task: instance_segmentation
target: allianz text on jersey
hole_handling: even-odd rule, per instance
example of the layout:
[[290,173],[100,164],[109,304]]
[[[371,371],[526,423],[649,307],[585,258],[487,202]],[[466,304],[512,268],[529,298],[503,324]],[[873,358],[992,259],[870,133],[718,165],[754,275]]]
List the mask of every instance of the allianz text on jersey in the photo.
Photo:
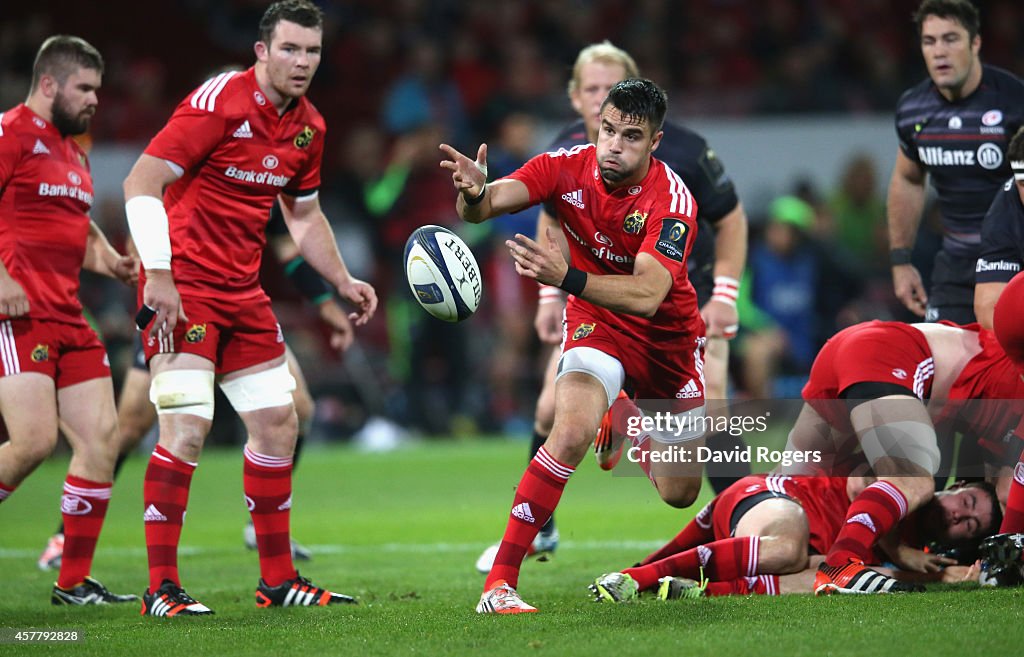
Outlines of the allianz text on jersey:
[[1003,161],[1003,152],[995,143],[983,143],[976,151],[964,149],[949,149],[940,147],[918,146],[918,156],[921,162],[928,166],[973,166],[977,164],[986,169],[994,170],[1000,167]]

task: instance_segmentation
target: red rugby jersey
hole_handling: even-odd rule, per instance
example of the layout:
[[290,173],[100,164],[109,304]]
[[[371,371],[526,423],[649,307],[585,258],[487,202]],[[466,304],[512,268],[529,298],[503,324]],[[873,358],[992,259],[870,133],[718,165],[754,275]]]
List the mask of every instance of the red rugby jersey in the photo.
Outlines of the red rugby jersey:
[[663,163],[652,157],[648,174],[639,184],[609,191],[600,176],[594,145],[589,144],[538,155],[507,177],[522,181],[529,190],[531,204],[542,203],[554,208],[569,245],[572,266],[588,273],[606,275],[632,274],[636,256],[642,252],[654,256],[673,275],[673,284],[653,318],[646,318],[614,312],[575,298],[569,302],[579,304],[605,323],[649,343],[663,344],[665,339],[679,345],[690,343],[679,340],[680,335],[704,336],[704,325],[699,313],[695,291],[688,279],[685,263],[696,234],[696,202],[679,176]]
[[0,115],[0,257],[11,276],[23,287],[30,304],[29,317],[83,324],[82,307],[78,297],[80,271],[83,263],[90,223],[87,213],[93,204],[93,185],[86,154],[71,137],[62,137],[58,130],[22,104]]
[[244,72],[225,72],[205,82],[181,102],[164,128],[151,141],[144,153],[174,163],[185,173],[165,191],[164,200],[169,219],[172,250],[172,271],[178,290],[195,296],[245,298],[262,293],[259,281],[260,260],[265,244],[265,228],[274,199],[282,192],[297,196],[311,195],[319,188],[325,126],[322,116],[305,97],[297,99],[281,117],[263,94],[256,81],[254,67]]

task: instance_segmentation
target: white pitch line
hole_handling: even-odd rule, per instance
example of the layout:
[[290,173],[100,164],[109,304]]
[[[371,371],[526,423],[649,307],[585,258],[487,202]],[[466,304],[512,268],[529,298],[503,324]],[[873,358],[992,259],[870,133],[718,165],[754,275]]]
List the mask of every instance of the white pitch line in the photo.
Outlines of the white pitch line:
[[[355,554],[371,552],[404,553],[474,553],[488,547],[488,543],[458,543],[439,542],[435,543],[392,543],[369,545],[357,545],[325,544],[308,546],[314,554]],[[664,545],[662,541],[648,540],[646,541],[561,541],[559,545],[561,550],[571,550],[590,551],[614,549],[633,550],[651,550]],[[179,555],[185,556],[211,554],[221,554],[241,551],[240,544],[238,548],[202,546],[183,546],[179,548]],[[97,552],[103,556],[128,557],[146,557],[146,549],[142,547],[115,547],[105,548],[101,546]],[[39,551],[35,549],[14,549],[0,548],[0,559],[16,559],[37,558]]]

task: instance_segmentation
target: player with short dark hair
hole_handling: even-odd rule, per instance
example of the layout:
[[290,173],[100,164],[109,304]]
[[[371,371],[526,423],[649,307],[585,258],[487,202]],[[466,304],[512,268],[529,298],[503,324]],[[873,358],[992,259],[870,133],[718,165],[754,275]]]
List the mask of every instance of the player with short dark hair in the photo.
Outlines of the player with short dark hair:
[[[698,229],[693,248],[687,259],[688,276],[694,288],[707,329],[704,370],[706,396],[709,401],[709,414],[716,412],[712,405],[727,400],[729,342],[737,330],[736,300],[746,258],[747,218],[732,182],[720,158],[701,135],[667,118],[656,156],[681,177],[693,195],[698,205]],[[611,86],[624,79],[639,76],[637,65],[629,53],[606,41],[585,46],[577,55],[567,87],[570,102],[580,118],[561,130],[546,150],[553,152],[596,141],[600,122],[599,109]],[[565,292],[554,286],[540,285],[534,325],[540,339],[551,351],[536,405],[529,457],[533,457],[549,436],[554,416],[554,384],[560,353]],[[544,558],[558,547],[559,535],[552,515],[530,547],[530,555]],[[554,203],[546,203],[538,216],[536,240],[544,245],[548,228],[559,233]],[[716,471],[723,466],[708,464],[708,478],[715,490],[722,490],[743,473],[732,463],[726,472]],[[595,444],[595,455],[602,468],[611,469],[615,463],[606,431],[601,431]],[[498,543],[489,546],[476,561],[476,569],[485,573],[490,570]],[[709,449],[733,447],[722,442],[738,440],[724,434],[707,438]]]
[[[979,251],[982,220],[996,193],[1011,172],[1005,154],[1009,140],[1024,123],[1024,83],[1009,72],[980,63],[979,13],[969,0],[923,0],[914,17],[929,78],[902,94],[894,114],[899,143],[889,188],[887,205],[893,279],[896,296],[913,312],[929,321],[945,319],[962,325],[974,321],[974,274]],[[935,259],[931,292],[924,291],[920,275],[910,258],[925,202],[928,179],[937,192],[943,231],[943,244]]]
[[216,379],[248,430],[243,479],[245,498],[255,526],[261,574],[256,591],[257,607],[350,604],[354,599],[311,584],[295,571],[290,548],[291,469],[297,425],[291,393],[296,385],[285,364],[283,337],[258,276],[267,219],[274,200],[279,200],[290,233],[303,257],[358,311],[350,317],[363,326],[374,313],[377,300],[373,288],[348,273],[318,199],[325,124],[305,95],[321,59],[323,35],[319,9],[307,0],[288,0],[270,5],[261,24],[255,65],[244,73],[226,72],[213,77],[184,99],[136,163],[124,184],[128,222],[145,271],[139,302],[151,315],[145,348],[152,376],[150,397],[157,407],[161,435],[146,472],[143,496],[150,584],[143,600],[143,614],[156,616],[205,615],[213,612],[187,594],[181,586],[177,566],[177,550],[192,476],[212,417],[213,386]]
[[89,575],[97,540],[109,505],[117,447],[117,424],[109,362],[105,349],[85,319],[78,296],[80,271],[84,269],[130,282],[135,274],[135,261],[116,252],[88,214],[93,202],[93,185],[87,154],[73,138],[86,132],[98,105],[97,93],[102,81],[103,61],[96,49],[79,37],[61,35],[48,38],[40,48],[34,63],[31,89],[25,103],[0,114],[0,363],[0,408],[10,441],[0,446],[0,501],[4,500],[55,448],[60,424],[73,452],[60,504],[67,537],[64,559],[50,599],[54,605],[88,605],[135,601],[137,596],[113,594]]
[[[544,202],[554,203],[573,258],[570,267],[550,230],[543,245],[519,233],[507,243],[518,274],[547,285],[557,285],[571,295],[566,310],[566,335],[555,392],[555,420],[550,436],[530,463],[516,491],[508,525],[476,610],[480,613],[517,613],[537,611],[515,592],[522,560],[539,530],[551,515],[571,474],[586,453],[600,421],[624,385],[632,385],[643,407],[658,399],[679,420],[704,415],[702,368],[704,330],[692,284],[688,282],[685,261],[693,246],[697,208],[691,193],[676,173],[652,156],[662,137],[660,127],[668,107],[664,92],[649,80],[627,79],[613,86],[601,106],[597,144],[538,155],[509,176],[489,184],[486,180],[486,144],[479,147],[475,162],[446,144],[440,147],[448,157],[440,165],[452,171],[460,218],[473,223]],[[673,506],[692,505],[701,485],[699,464],[673,470],[656,463],[653,473],[660,495]],[[670,449],[668,442],[702,441],[702,433],[694,431],[655,436],[656,449]],[[681,389],[694,394],[678,396]]]
[[1024,261],[1024,128],[1021,128],[1012,139],[1007,152],[1012,174],[995,197],[985,216],[982,226],[981,248],[975,270],[976,282],[974,304],[979,323],[986,328],[992,328],[992,316],[997,299],[1010,280],[1020,272]]
[[[783,592],[779,576],[805,571],[811,555],[828,554],[846,519],[852,500],[876,479],[872,476],[800,476],[754,475],[739,480],[707,504],[676,537],[634,567],[600,576],[590,587],[597,601],[627,602],[645,590],[656,590],[660,600],[688,597],[754,594],[777,595]],[[934,541],[948,547],[975,544],[998,527],[1002,515],[993,485],[983,482],[956,485],[941,492],[899,524],[882,552],[876,552],[870,563],[892,562],[905,572],[932,573],[957,563],[955,559],[923,550]],[[745,553],[757,555],[755,559],[742,558]]]

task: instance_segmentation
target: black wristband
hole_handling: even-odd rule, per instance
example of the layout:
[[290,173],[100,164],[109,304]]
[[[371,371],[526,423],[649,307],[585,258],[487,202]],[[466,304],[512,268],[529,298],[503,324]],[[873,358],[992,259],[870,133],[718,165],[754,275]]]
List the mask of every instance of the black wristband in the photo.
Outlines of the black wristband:
[[890,250],[890,262],[892,266],[907,265],[912,264],[912,248],[895,248]]
[[467,206],[473,206],[477,205],[482,202],[486,193],[487,187],[486,182],[477,196],[471,199],[467,199],[464,195],[464,201]]
[[558,287],[575,296],[581,296],[587,283],[588,277],[587,273],[577,269],[569,267],[563,280]]
[[331,296],[332,290],[328,284],[313,267],[306,262],[300,254],[285,264],[284,269],[286,274],[305,299],[316,305],[322,302]]

